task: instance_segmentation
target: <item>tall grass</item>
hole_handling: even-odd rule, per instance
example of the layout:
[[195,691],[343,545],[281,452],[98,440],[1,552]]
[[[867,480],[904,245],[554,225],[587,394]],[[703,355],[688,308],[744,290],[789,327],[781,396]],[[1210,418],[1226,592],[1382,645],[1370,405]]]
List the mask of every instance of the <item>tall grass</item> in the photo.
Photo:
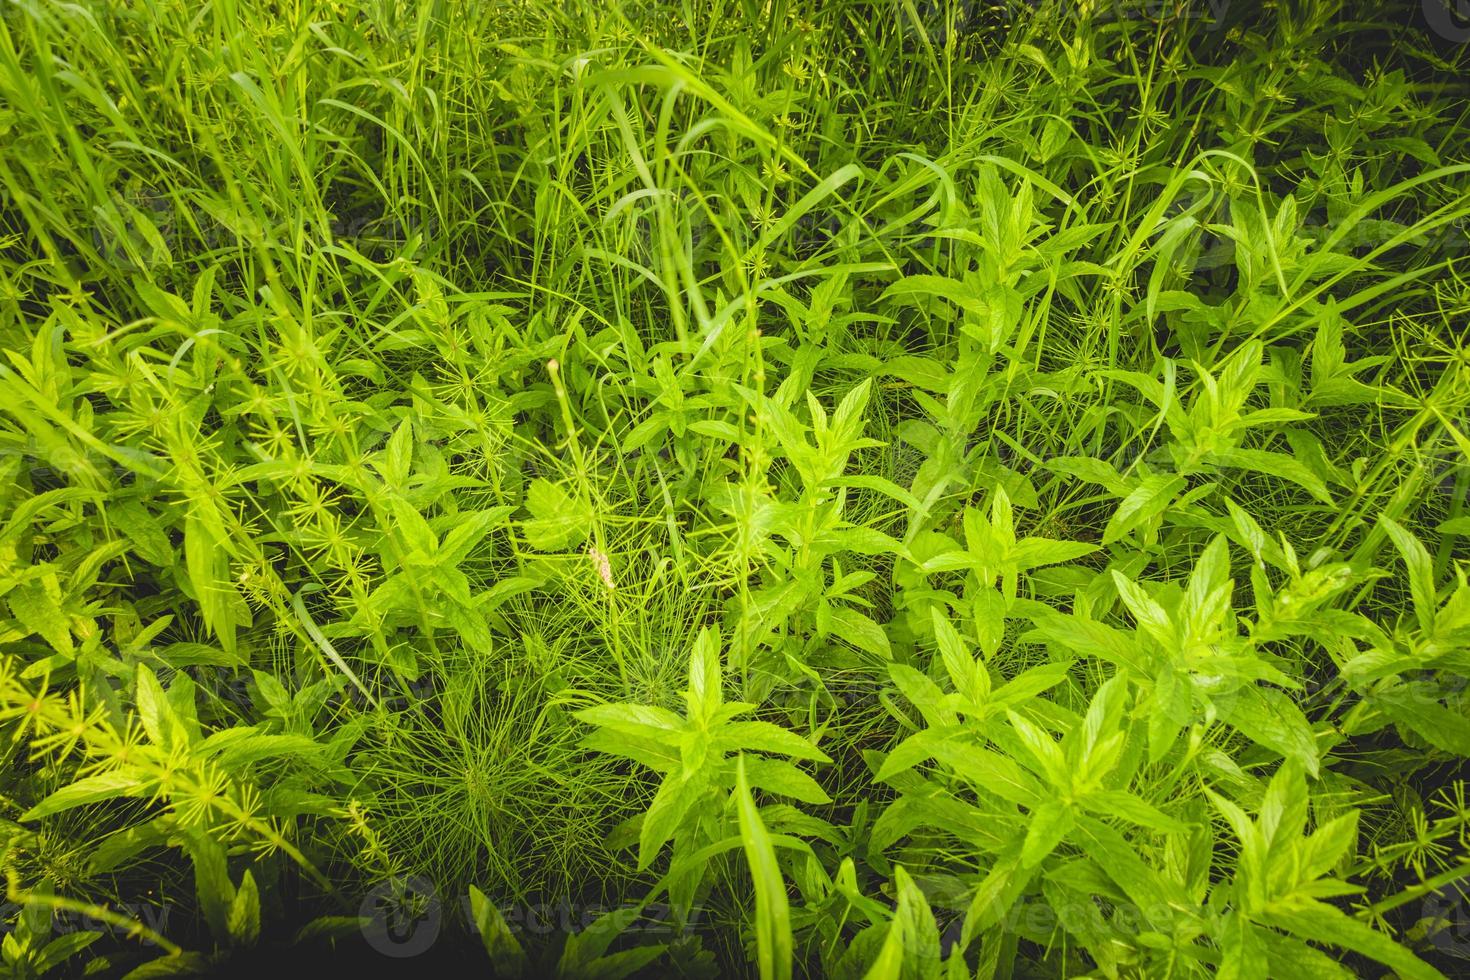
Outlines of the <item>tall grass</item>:
[[[1468,51],[1416,5],[1005,3],[899,0],[636,3],[10,2],[0,18],[0,722],[6,727],[0,829],[10,902],[4,960],[18,976],[271,970],[331,949],[379,969],[470,947],[497,975],[949,977],[1438,976],[1464,971],[1470,738],[1470,376]],[[528,909],[572,910],[551,926]]]

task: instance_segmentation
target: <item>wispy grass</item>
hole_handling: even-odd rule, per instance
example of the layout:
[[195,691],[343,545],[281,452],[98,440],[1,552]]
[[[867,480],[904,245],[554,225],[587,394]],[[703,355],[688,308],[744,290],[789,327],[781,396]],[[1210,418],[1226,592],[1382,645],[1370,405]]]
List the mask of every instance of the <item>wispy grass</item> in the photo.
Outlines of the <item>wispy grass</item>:
[[[222,968],[295,942],[382,953],[383,923],[363,925],[363,896],[428,886],[442,901],[441,951],[477,929],[496,971],[542,976],[1224,976],[1453,975],[1469,955],[1453,924],[1465,913],[1470,607],[1467,51],[1395,4],[972,4],[961,0],[638,4],[59,3],[9,2],[0,18],[0,717],[7,728],[0,835],[17,916],[4,955],[16,973]],[[66,932],[64,914],[149,900],[172,910],[165,929]],[[609,913],[588,928],[534,930],[515,912],[546,905]]]

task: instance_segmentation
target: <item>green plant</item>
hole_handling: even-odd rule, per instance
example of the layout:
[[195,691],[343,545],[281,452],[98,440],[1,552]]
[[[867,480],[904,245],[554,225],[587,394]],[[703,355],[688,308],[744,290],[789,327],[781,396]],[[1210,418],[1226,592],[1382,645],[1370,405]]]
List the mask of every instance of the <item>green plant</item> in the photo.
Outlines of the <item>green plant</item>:
[[[360,901],[385,883],[427,882],[447,904],[432,957],[468,946],[500,975],[946,977],[1437,976],[1465,970],[1457,904],[1470,877],[1463,766],[1470,753],[1470,402],[1466,50],[1389,3],[1303,2],[1181,6],[897,0],[453,4],[419,0],[101,4],[11,0],[0,9],[0,728],[0,853],[10,884],[3,958],[14,973],[255,969],[277,949],[300,968],[315,937],[344,957],[375,955]],[[550,904],[598,911],[590,926],[537,933],[501,910]],[[171,909],[166,926],[130,914],[143,895]],[[58,936],[73,913],[99,925]]]

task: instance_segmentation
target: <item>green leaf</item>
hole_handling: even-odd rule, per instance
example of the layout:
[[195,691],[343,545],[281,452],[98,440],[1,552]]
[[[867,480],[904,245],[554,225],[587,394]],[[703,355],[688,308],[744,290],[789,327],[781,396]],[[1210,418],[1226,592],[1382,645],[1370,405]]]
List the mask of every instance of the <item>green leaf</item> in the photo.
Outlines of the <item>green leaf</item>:
[[248,666],[246,659],[239,652],[229,653],[205,644],[188,642],[176,642],[162,648],[154,648],[152,652],[166,665],[175,669],[192,666],[204,666],[234,668],[244,668]]
[[33,976],[42,977],[95,942],[103,934],[96,931],[79,931],[63,935],[50,941],[36,953],[34,960],[29,965],[34,972]]
[[787,892],[769,835],[751,796],[743,758],[737,761],[736,794],[741,835],[755,889],[757,957],[760,980],[791,980],[793,964],[793,946]]
[[1103,460],[1092,457],[1059,457],[1045,461],[1046,468],[1056,472],[1102,486],[1115,496],[1124,497],[1129,496],[1128,484],[1112,465]]
[[1026,537],[1017,542],[1008,552],[1007,561],[1023,571],[1042,566],[1069,562],[1097,551],[1098,546],[1082,542],[1053,540],[1033,537]]
[[123,980],[152,980],[152,978],[181,976],[196,977],[206,975],[212,972],[215,965],[211,957],[203,953],[193,952],[184,952],[176,955],[163,955],[144,963],[125,974]]
[[1432,560],[1427,550],[1418,540],[1399,524],[1386,516],[1380,516],[1380,523],[1402,556],[1408,573],[1410,589],[1415,613],[1421,629],[1427,633],[1432,632],[1437,609]]
[[323,752],[323,747],[308,737],[300,734],[280,734],[263,732],[258,728],[237,727],[219,730],[203,740],[199,747],[201,757],[217,757],[226,768],[233,770],[265,759],[294,758],[310,763]]
[[1220,969],[1217,975],[1218,980],[1268,980],[1270,963],[1265,943],[1261,935],[1263,931],[1238,911],[1233,911],[1225,916],[1221,946],[1223,954]]
[[166,749],[187,745],[189,741],[188,734],[152,670],[146,665],[139,662],[135,674],[135,700],[138,716],[149,739],[155,744]]
[[1191,705],[1189,687],[1172,665],[1164,665],[1156,676],[1154,690],[1149,702],[1148,723],[1149,745],[1149,762],[1156,765],[1173,747],[1181,730],[1189,722]]
[[[376,707],[379,701],[363,683],[341,655],[318,627],[305,606],[303,597],[305,592],[317,586],[304,586],[292,596],[292,607],[302,626],[319,649],[363,695],[368,702]],[[262,675],[257,672],[256,676],[258,681]]]
[[[1006,619],[1010,604],[1002,593],[994,587],[976,589],[972,605],[972,613],[981,650],[987,662],[995,657],[1005,639]],[[988,674],[982,666],[976,677],[988,686]]]
[[160,567],[170,567],[176,558],[173,545],[166,530],[140,501],[111,501],[106,510],[108,520],[122,530],[134,547],[136,553],[149,562]]
[[522,522],[522,531],[531,546],[542,551],[559,551],[577,545],[588,536],[592,516],[559,485],[543,478],[537,478],[530,484],[526,494],[525,506],[532,518]]
[[856,554],[867,555],[905,554],[906,550],[900,541],[875,529],[858,526],[841,529],[824,536],[823,545],[829,540],[838,549]]
[[1055,796],[1055,792],[1041,783],[1038,779],[1007,756],[971,745],[951,737],[931,742],[929,753],[939,763],[948,768],[953,775],[984,796],[990,796],[1030,809],[1035,809],[1048,798]]
[[389,498],[389,505],[395,530],[401,535],[409,551],[409,557],[426,563],[437,553],[438,541],[424,516],[401,496],[395,495]]
[[[599,916],[583,930],[567,937],[566,944],[557,965],[560,976],[569,980],[574,977],[590,976],[610,978],[625,974],[608,972],[604,969],[592,970],[592,964],[605,962],[604,955],[613,942],[643,913],[639,906],[632,905],[614,909]],[[657,951],[663,948],[654,944],[653,949]]]
[[700,631],[693,646],[689,671],[688,710],[690,718],[702,722],[713,717],[722,704],[722,672],[718,633],[707,627]]
[[910,665],[899,663],[889,663],[888,668],[890,677],[903,696],[918,710],[927,725],[936,726],[944,724],[946,718],[952,718],[952,712],[945,707],[946,693],[928,676]]
[[1046,731],[1012,710],[1007,710],[1006,715],[1022,744],[1054,789],[1065,789],[1071,787],[1073,775],[1061,749]]
[[725,724],[716,730],[712,738],[712,744],[722,751],[757,751],[783,755],[817,762],[831,762],[830,758],[804,738],[772,723],[763,721],[739,721]]
[[985,300],[966,284],[944,277],[925,274],[905,276],[889,285],[879,297],[879,302],[887,300],[910,303],[926,308],[931,298],[942,298],[965,310],[979,314],[988,314],[989,307]]
[[1302,850],[1302,877],[1307,880],[1316,879],[1331,872],[1338,863],[1356,853],[1359,814],[1359,810],[1350,810],[1321,824],[1307,840]]
[[1120,597],[1140,628],[1171,653],[1177,651],[1178,645],[1177,630],[1168,612],[1137,584],[1115,569],[1112,573],[1113,582]]
[[1072,666],[1069,661],[1057,661],[1027,669],[994,691],[990,702],[996,705],[1013,707],[1021,705],[1061,683],[1067,678]]
[[1217,704],[1221,716],[1249,738],[1276,751],[1285,757],[1299,761],[1310,775],[1316,777],[1319,767],[1317,746],[1311,725],[1293,700],[1282,691],[1248,683]]
[[905,961],[905,933],[903,920],[896,915],[888,924],[878,953],[861,980],[902,980]]
[[[1021,841],[994,862],[977,888],[966,913],[959,946],[963,949],[968,947],[975,936],[1000,923],[1033,877],[1033,869],[1022,868],[1020,853]],[[1022,834],[1029,835],[1029,829]]]
[[1288,480],[1304,488],[1318,500],[1330,506],[1334,504],[1334,499],[1319,477],[1303,463],[1292,457],[1281,453],[1243,448],[1217,450],[1209,454],[1209,460],[1214,463],[1245,469]]
[[909,975],[918,978],[937,978],[941,961],[941,943],[936,921],[925,895],[902,866],[895,866],[894,871],[894,883],[898,898],[895,920],[903,923],[905,972]]
[[437,555],[440,562],[453,566],[461,563],[476,546],[495,528],[502,525],[513,509],[509,505],[489,509],[456,514],[454,525],[439,544]]
[[1069,804],[1055,800],[1049,800],[1030,813],[1026,836],[1021,853],[1022,867],[1034,868],[1053,851],[1075,824],[1075,813]]
[[830,803],[831,799],[814,779],[787,761],[751,756],[744,759],[750,785],[765,792],[784,796],[814,805],[824,805]]
[[1266,928],[1257,927],[1254,934],[1266,949],[1270,964],[1269,977],[1290,977],[1298,980],[1358,980],[1359,975],[1349,970],[1339,963],[1337,959],[1309,945],[1298,938]]
[[228,919],[228,933],[234,946],[248,947],[254,945],[259,935],[260,925],[260,904],[258,891],[251,871],[247,869],[244,873],[241,884],[236,892],[230,907]]
[[75,652],[67,617],[56,600],[52,598],[40,580],[16,585],[5,598],[12,613],[25,629],[42,637],[57,652],[67,657],[73,657]]
[[640,830],[638,870],[646,870],[653,862],[665,843],[675,836],[692,808],[700,801],[708,787],[708,780],[703,769],[692,772],[676,772],[666,776],[643,818]]
[[1082,801],[1086,807],[1107,816],[1115,817],[1142,827],[1164,833],[1181,833],[1187,831],[1187,826],[1181,822],[1172,818],[1137,796],[1125,790],[1104,789],[1089,793]]
[[515,980],[526,975],[530,968],[530,963],[523,949],[511,931],[500,910],[477,887],[470,885],[469,893],[473,923],[490,961],[490,970],[493,977]]
[[1107,546],[1120,540],[1165,510],[1177,494],[1187,486],[1183,478],[1166,474],[1156,474],[1143,478],[1137,487],[1124,498],[1105,527],[1102,539],[1103,546]]
[[[823,482],[822,486],[838,488],[853,487],[872,490],[885,495],[903,504],[918,516],[928,512],[921,500],[889,479],[880,476],[861,474],[843,476]],[[884,535],[885,544],[895,541],[890,536]],[[903,553],[901,544],[895,553]]]
[[227,653],[235,653],[237,620],[236,611],[237,593],[229,575],[227,543],[217,532],[218,516],[212,513],[212,505],[195,502],[187,511],[184,533],[186,565],[189,582],[208,628],[214,633]]
[[1297,899],[1289,904],[1279,903],[1270,911],[1270,925],[1285,929],[1303,939],[1322,944],[1328,944],[1351,950],[1378,961],[1396,972],[1405,980],[1444,980],[1444,975],[1386,936],[1364,923],[1349,917],[1337,908],[1318,901]]
[[407,489],[410,473],[413,445],[412,425],[408,418],[404,418],[387,442],[381,467],[381,472],[389,486],[400,491]]
[[1102,659],[1137,676],[1148,676],[1151,672],[1149,655],[1131,633],[1123,632],[1098,621],[1046,611],[1033,614],[1033,620],[1043,638],[1079,655]]
[[1376,691],[1368,699],[1369,703],[1378,708],[1397,724],[1415,733],[1435,747],[1457,755],[1470,757],[1470,721],[1463,713],[1446,708],[1428,693],[1425,687],[1415,684],[1400,684],[1393,687]]
[[573,717],[585,724],[608,728],[634,735],[668,739],[672,734],[683,730],[686,726],[685,720],[667,708],[627,703],[598,705],[577,711]]
[[1078,815],[1076,828],[1071,832],[1070,840],[1082,849],[1106,876],[1116,883],[1139,909],[1145,911],[1184,908],[1189,904],[1180,887],[1143,860],[1124,836],[1112,827],[1090,816]]
[[831,430],[845,440],[855,438],[860,432],[862,425],[862,416],[868,402],[872,388],[872,377],[867,377],[843,397],[833,414],[830,425]]
[[824,604],[818,615],[819,627],[835,635],[857,648],[886,660],[892,659],[892,652],[888,637],[882,627],[864,614],[853,608]]
[[139,797],[151,782],[135,770],[125,769],[85,777],[51,793],[35,806],[21,815],[19,819],[23,822],[40,819],[75,807],[121,797]]
[[983,690],[978,675],[984,671],[965,647],[958,633],[939,608],[935,607],[930,615],[944,666],[956,690],[968,701],[976,702],[989,692]]
[[313,941],[347,939],[360,935],[372,920],[365,916],[341,916],[327,915],[314,918],[295,931],[291,938],[292,945],[302,945]]
[[236,890],[229,877],[225,846],[204,831],[190,830],[185,835],[185,844],[193,863],[196,894],[212,934],[222,942],[232,935],[230,928],[230,916],[236,897]]
[[587,750],[623,756],[658,772],[669,773],[681,767],[682,757],[679,745],[666,738],[635,736],[609,729],[602,729],[587,736],[580,744]]

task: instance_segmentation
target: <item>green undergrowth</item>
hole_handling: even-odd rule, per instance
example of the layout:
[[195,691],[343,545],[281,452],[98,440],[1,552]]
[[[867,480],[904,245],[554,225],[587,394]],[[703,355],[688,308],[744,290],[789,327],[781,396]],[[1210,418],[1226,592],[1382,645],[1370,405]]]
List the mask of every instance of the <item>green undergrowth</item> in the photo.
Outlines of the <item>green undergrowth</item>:
[[1470,971],[1470,813],[1463,766],[1470,755],[1470,262],[1470,50],[1422,4],[691,0],[645,3],[6,1],[0,32],[0,826],[8,893],[3,960],[14,976],[208,973],[347,957],[406,970],[470,949],[475,970],[505,977],[1433,977]]

